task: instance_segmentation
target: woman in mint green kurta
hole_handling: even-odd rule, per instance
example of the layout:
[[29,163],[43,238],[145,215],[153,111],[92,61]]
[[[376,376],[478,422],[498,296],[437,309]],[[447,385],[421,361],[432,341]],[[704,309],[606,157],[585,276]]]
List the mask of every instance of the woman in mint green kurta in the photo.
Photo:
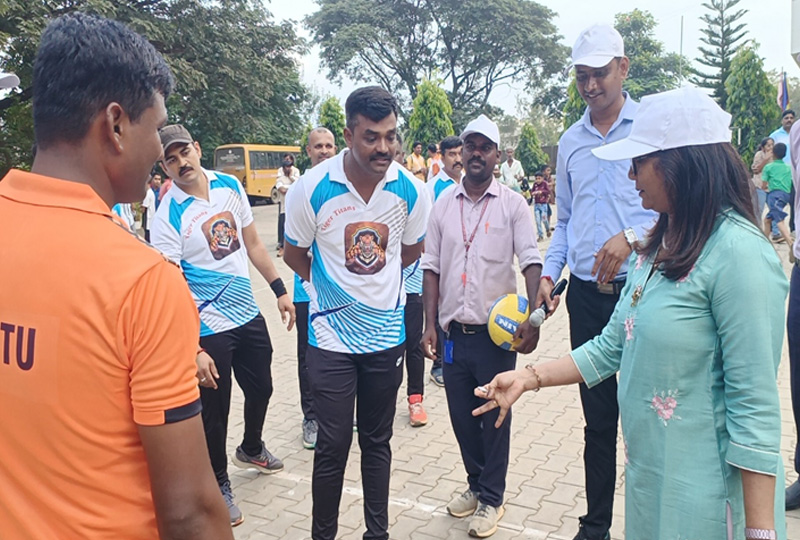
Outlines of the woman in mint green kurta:
[[590,387],[619,372],[618,396],[625,448],[626,532],[627,540],[703,540],[785,538],[783,473],[780,456],[780,412],[776,381],[785,324],[784,313],[788,284],[776,252],[754,223],[747,170],[728,141],[730,116],[697,89],[682,89],[644,98],[628,139],[594,151],[601,159],[633,158],[630,175],[640,193],[643,206],[660,212],[660,218],[646,240],[631,257],[626,283],[611,319],[601,335],[558,360],[499,375],[487,386],[476,389],[476,395],[490,400],[475,413],[501,407],[498,423],[523,391],[583,381]]

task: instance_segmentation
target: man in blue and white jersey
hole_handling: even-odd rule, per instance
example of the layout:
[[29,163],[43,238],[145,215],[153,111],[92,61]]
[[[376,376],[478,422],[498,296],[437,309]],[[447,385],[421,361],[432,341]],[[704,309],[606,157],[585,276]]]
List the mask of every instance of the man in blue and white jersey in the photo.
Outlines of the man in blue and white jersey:
[[[313,400],[306,361],[306,355],[308,344],[308,323],[310,298],[304,288],[310,285],[294,273],[293,302],[296,312],[298,376],[301,406],[303,414],[302,429],[302,436],[303,446],[308,449],[314,449],[316,444],[318,429],[318,425],[314,411]],[[306,151],[311,163],[312,168],[327,159],[336,155],[336,147],[334,135],[330,130],[324,127],[317,127],[309,132]]]
[[278,300],[278,307],[290,330],[295,318],[294,307],[265,247],[259,238],[246,194],[241,184],[235,177],[203,169],[200,164],[201,148],[182,125],[164,127],[160,132],[164,155],[162,165],[175,184],[163,198],[152,227],[152,244],[181,267],[199,312],[201,322],[197,377],[200,385],[204,428],[212,466],[222,493],[228,505],[232,526],[243,522],[242,513],[235,504],[227,472],[226,440],[233,371],[244,394],[244,437],[234,456],[234,464],[244,468],[254,468],[268,475],[284,468],[282,462],[268,451],[261,438],[268,405],[273,389],[271,371],[272,346],[266,324],[254,299],[249,275],[248,258],[269,283]]
[[[461,154],[463,142],[459,136],[448,136],[439,143],[443,167],[441,171],[425,185],[433,203],[449,188],[460,183],[464,175],[463,164]],[[440,387],[444,386],[441,345],[444,341],[444,335],[436,322],[437,330],[439,334],[437,345],[436,357],[433,362],[430,374],[431,380]]]
[[361,465],[367,539],[388,539],[388,502],[391,455],[390,444],[397,392],[402,379],[402,362],[405,345],[404,310],[406,299],[401,269],[419,260],[431,202],[408,171],[393,162],[398,110],[395,98],[378,86],[357,89],[347,98],[345,138],[348,148],[309,171],[288,191],[285,262],[304,279],[310,281],[309,347],[306,358],[319,427],[312,479],[313,516],[311,537],[315,540],[333,540],[336,536],[345,465],[352,438],[352,419],[356,394],[359,444],[362,452]]

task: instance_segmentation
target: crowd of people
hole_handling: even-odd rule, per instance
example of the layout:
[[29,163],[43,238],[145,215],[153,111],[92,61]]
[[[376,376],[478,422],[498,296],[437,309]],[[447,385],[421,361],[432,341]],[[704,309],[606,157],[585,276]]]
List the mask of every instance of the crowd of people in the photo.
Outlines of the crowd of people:
[[[416,428],[428,423],[423,403],[425,358],[433,360],[430,376],[444,391],[464,470],[464,487],[445,508],[452,518],[469,518],[467,533],[481,539],[495,534],[502,519],[511,444],[511,406],[527,391],[578,383],[585,422],[583,458],[587,509],[577,522],[575,540],[609,540],[614,505],[619,418],[625,450],[625,529],[627,538],[785,539],[785,510],[800,507],[800,482],[784,490],[776,377],[787,320],[796,423],[800,424],[800,272],[795,265],[790,286],[768,234],[793,242],[786,219],[800,162],[800,130],[791,131],[795,113],[785,110],[780,128],[761,144],[750,173],[731,144],[730,116],[702,91],[687,87],[633,100],[622,88],[630,67],[621,35],[610,25],[594,25],[582,31],[572,49],[572,68],[587,112],[561,136],[556,167],[537,170],[530,184],[512,148],[502,149],[498,124],[481,114],[458,134],[429,145],[427,160],[417,140],[404,160],[396,97],[377,85],[357,89],[345,100],[345,148],[337,153],[333,133],[322,127],[310,131],[307,149],[312,167],[301,173],[285,155],[276,185],[279,206],[277,255],[295,274],[292,298],[258,232],[246,193],[237,178],[201,167],[202,148],[183,125],[165,125],[174,78],[151,43],[122,24],[96,16],[76,14],[59,17],[45,29],[33,67],[34,121],[37,151],[31,172],[12,170],[0,183],[0,226],[16,231],[1,248],[0,304],[4,375],[0,380],[0,500],[2,538],[228,539],[244,519],[230,484],[226,443],[234,378],[244,394],[244,433],[231,458],[235,465],[273,475],[284,467],[264,441],[264,424],[273,390],[271,334],[254,297],[249,265],[269,284],[288,332],[296,325],[303,445],[313,450],[311,539],[335,540],[349,449],[356,426],[361,455],[365,539],[388,539],[393,424],[399,390],[406,372],[409,421]],[[554,361],[517,366],[517,355],[535,351],[541,328],[525,319],[515,328],[513,349],[500,348],[488,337],[489,311],[497,298],[515,293],[521,275],[526,303],[555,313],[561,298],[552,292],[568,266],[567,304],[571,352]],[[132,230],[131,203],[141,201],[145,242]],[[43,449],[58,450],[58,459],[30,459]],[[156,162],[170,181],[151,175]],[[800,244],[793,243],[789,260],[800,257]],[[545,255],[538,243],[551,238]],[[553,201],[558,217],[550,228]]]

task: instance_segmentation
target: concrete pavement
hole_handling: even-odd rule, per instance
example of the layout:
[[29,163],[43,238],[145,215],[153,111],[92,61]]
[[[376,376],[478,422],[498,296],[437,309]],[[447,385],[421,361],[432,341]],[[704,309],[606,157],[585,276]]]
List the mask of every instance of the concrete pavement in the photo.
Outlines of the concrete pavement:
[[[582,453],[583,441],[583,422],[577,386],[547,389],[524,395],[514,409],[510,461],[506,493],[505,514],[493,539],[536,539],[571,540],[577,531],[578,516],[585,512]],[[275,351],[272,365],[275,391],[271,400],[263,435],[269,449],[284,461],[285,470],[269,476],[228,466],[237,501],[245,516],[244,524],[234,529],[237,540],[310,539],[311,517],[311,479],[313,452],[303,448],[294,332],[281,327],[275,299],[266,281],[251,267],[256,299],[267,321]],[[399,540],[467,539],[467,519],[452,519],[444,508],[454,495],[466,489],[466,477],[447,413],[445,392],[426,378],[430,362],[426,365],[425,407],[430,421],[425,427],[413,428],[408,424],[405,380],[399,391],[392,443],[393,455],[390,501],[390,537]],[[354,433],[340,509],[339,539],[360,540],[364,531],[360,475],[360,453]],[[539,346],[532,354],[519,357],[517,364],[554,359],[569,352],[568,321],[564,305],[543,327]],[[782,453],[789,480],[795,480],[790,459],[795,440],[788,381],[788,355],[785,348],[779,372],[779,387],[783,421]],[[258,206],[253,209],[260,236],[275,257],[277,206]],[[624,539],[624,473],[621,437],[618,448],[617,490],[611,538]],[[240,442],[243,430],[242,393],[235,384],[228,436],[229,456]],[[800,510],[787,514],[788,539],[800,540]],[[292,273],[281,259],[274,259],[286,285],[291,289]],[[786,245],[776,246],[784,262],[788,258]],[[518,290],[525,291],[520,277]],[[547,240],[539,248],[547,250]],[[788,277],[790,265],[785,262]]]

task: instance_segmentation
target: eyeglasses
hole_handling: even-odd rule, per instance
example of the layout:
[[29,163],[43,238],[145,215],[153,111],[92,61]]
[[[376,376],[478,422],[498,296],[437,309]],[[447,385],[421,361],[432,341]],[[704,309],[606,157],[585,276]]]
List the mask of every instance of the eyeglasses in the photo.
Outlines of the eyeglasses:
[[638,167],[640,167],[642,163],[657,156],[658,152],[654,152],[643,156],[636,157],[631,159],[631,171],[634,176],[638,176]]

